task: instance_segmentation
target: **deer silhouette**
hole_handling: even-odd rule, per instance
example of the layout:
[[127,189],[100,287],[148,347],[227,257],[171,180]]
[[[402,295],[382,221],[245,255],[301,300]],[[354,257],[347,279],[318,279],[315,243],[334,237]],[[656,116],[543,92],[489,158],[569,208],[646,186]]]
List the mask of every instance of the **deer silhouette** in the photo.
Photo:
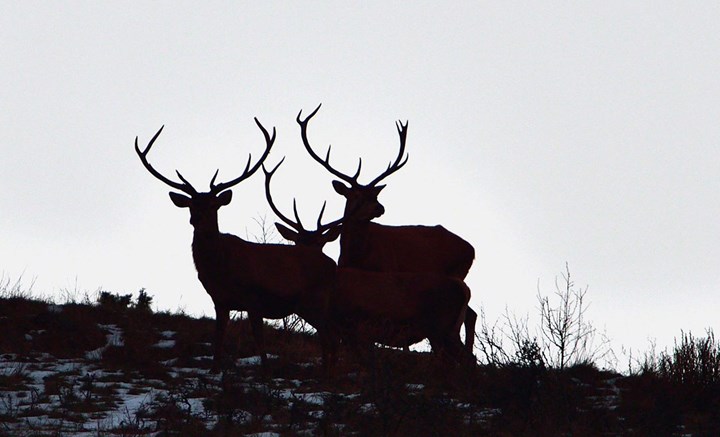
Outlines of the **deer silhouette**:
[[309,247],[277,244],[262,244],[245,241],[237,236],[220,232],[218,224],[218,209],[230,203],[232,196],[231,188],[253,175],[266,159],[275,141],[276,133],[273,127],[272,137],[259,121],[255,118],[256,123],[262,132],[266,143],[265,151],[253,166],[251,154],[241,175],[230,181],[216,184],[217,170],[211,181],[209,192],[199,192],[176,170],[180,182],[173,181],[154,169],[147,159],[148,153],[165,126],[160,128],[142,152],[138,146],[138,137],[135,141],[135,150],[144,166],[152,175],[172,188],[185,194],[170,192],[170,197],[175,206],[190,209],[190,222],[193,227],[192,253],[199,280],[213,301],[216,315],[213,370],[218,370],[223,364],[223,341],[231,310],[247,311],[251,329],[265,366],[266,362],[263,334],[263,318],[277,319],[296,313],[316,328],[323,345],[323,364],[327,366],[331,345],[327,339],[325,326],[327,315],[328,298],[334,286],[335,262]]
[[[407,163],[408,157],[405,153],[408,123],[396,122],[401,143],[396,160],[388,165],[387,169],[366,185],[358,182],[362,165],[361,158],[354,176],[345,175],[330,165],[330,145],[324,159],[317,155],[310,144],[307,133],[308,122],[320,109],[321,104],[303,120],[301,110],[295,121],[300,125],[303,144],[310,156],[334,176],[340,179],[332,182],[335,191],[346,198],[340,242],[340,255],[337,266],[344,268],[348,267],[377,272],[420,272],[441,274],[464,280],[474,260],[475,252],[471,244],[442,226],[388,226],[371,221],[383,215],[385,208],[377,199],[385,185],[377,185],[384,179],[399,170]],[[472,354],[477,313],[468,307],[465,312],[465,349]]]
[[[339,267],[336,271],[335,286],[330,305],[330,324],[335,333],[357,348],[369,348],[375,343],[398,347],[406,347],[427,338],[435,352],[459,361],[467,357],[458,333],[464,320],[471,292],[462,280],[437,273],[405,272],[377,272],[348,267]],[[322,216],[325,209],[325,203],[320,212],[315,230],[306,230],[299,217],[295,200],[293,200],[294,221],[288,218],[277,208],[272,198],[270,186],[272,176],[283,161],[268,172],[263,165],[266,198],[271,208],[284,224],[276,223],[276,227],[283,237],[299,246],[306,246],[321,252],[324,245],[337,238],[341,227],[342,218],[322,225]]]

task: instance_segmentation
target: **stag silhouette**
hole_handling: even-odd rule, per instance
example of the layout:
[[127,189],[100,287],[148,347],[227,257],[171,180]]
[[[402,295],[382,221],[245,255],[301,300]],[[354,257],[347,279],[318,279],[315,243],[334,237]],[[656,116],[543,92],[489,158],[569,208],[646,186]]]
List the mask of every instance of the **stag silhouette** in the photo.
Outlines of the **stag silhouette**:
[[256,117],[255,122],[262,131],[266,144],[265,152],[251,168],[252,156],[250,155],[244,170],[240,176],[228,182],[215,184],[218,172],[211,179],[209,192],[199,192],[176,170],[177,175],[181,182],[172,181],[154,169],[147,159],[147,155],[165,126],[160,128],[150,141],[144,151],[139,150],[137,136],[135,142],[135,150],[146,169],[155,177],[171,187],[186,194],[170,192],[170,197],[175,206],[190,209],[190,222],[193,227],[192,253],[199,280],[213,301],[216,314],[213,370],[218,370],[223,364],[223,341],[231,310],[247,311],[252,331],[265,366],[266,360],[263,336],[263,318],[277,319],[296,313],[316,328],[323,346],[323,362],[326,367],[333,349],[325,328],[327,317],[328,299],[334,286],[335,263],[321,253],[308,247],[276,244],[261,244],[246,241],[234,235],[221,233],[218,224],[218,209],[230,203],[232,196],[231,188],[253,175],[266,159],[275,141],[276,133],[273,127],[272,137]]
[[[387,169],[367,184],[360,184],[358,180],[362,165],[361,159],[354,176],[345,175],[330,165],[330,145],[324,159],[317,155],[310,144],[307,133],[308,122],[320,109],[320,105],[303,120],[301,110],[296,119],[300,127],[303,144],[310,156],[341,181],[332,181],[335,191],[346,198],[340,242],[340,255],[337,266],[379,272],[421,272],[445,275],[464,280],[474,260],[475,252],[471,244],[442,226],[391,226],[379,224],[372,221],[384,214],[385,208],[378,200],[378,196],[385,185],[377,185],[384,179],[400,169],[408,162],[405,148],[408,124],[400,122],[396,124],[400,140],[400,148],[396,159],[388,165]],[[466,350],[472,353],[477,313],[468,307],[465,312],[465,323]]]
[[[460,340],[459,331],[464,320],[471,292],[462,280],[437,273],[405,272],[376,272],[347,267],[339,267],[336,271],[335,286],[330,305],[330,326],[342,338],[357,348],[366,349],[377,343],[397,347],[407,347],[427,338],[435,352],[461,362],[467,356]],[[341,227],[342,218],[322,225],[322,216],[325,209],[325,203],[320,212],[315,230],[306,230],[299,217],[295,200],[293,200],[294,221],[285,216],[276,206],[272,198],[270,187],[272,177],[282,161],[268,172],[263,165],[266,198],[271,208],[284,224],[276,223],[276,227],[283,237],[299,246],[305,246],[321,252],[324,245],[337,238]]]

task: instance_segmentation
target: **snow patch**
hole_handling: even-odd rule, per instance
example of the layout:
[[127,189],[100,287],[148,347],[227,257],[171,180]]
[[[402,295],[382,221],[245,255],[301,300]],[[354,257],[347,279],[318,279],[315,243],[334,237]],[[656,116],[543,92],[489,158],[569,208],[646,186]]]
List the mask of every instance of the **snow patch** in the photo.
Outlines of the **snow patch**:
[[107,341],[106,345],[92,351],[86,351],[85,358],[89,360],[98,360],[102,357],[102,353],[109,347],[120,347],[124,345],[124,342],[122,336],[122,329],[113,324],[98,324],[98,327],[109,332],[106,336]]
[[160,341],[154,345],[154,347],[164,349],[170,349],[176,346],[176,341],[171,339],[166,339]]

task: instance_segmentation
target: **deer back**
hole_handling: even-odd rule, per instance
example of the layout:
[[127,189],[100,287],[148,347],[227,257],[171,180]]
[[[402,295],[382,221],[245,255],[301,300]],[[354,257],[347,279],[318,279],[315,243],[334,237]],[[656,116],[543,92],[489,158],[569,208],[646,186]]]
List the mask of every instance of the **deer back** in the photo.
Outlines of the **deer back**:
[[345,223],[341,235],[341,251],[338,264],[342,267],[353,267],[382,272],[435,272],[462,279],[466,276],[474,259],[474,248],[468,242],[441,226],[389,226],[370,222],[363,224],[355,224]]
[[335,267],[334,261],[320,251],[307,247],[276,244],[263,244],[248,242],[236,236],[228,234],[221,234],[217,246],[205,254],[201,245],[193,242],[193,253],[200,279],[203,283],[216,281],[220,282],[218,286],[231,289],[249,289],[268,294],[275,298],[284,298],[299,294],[324,282],[333,276]]

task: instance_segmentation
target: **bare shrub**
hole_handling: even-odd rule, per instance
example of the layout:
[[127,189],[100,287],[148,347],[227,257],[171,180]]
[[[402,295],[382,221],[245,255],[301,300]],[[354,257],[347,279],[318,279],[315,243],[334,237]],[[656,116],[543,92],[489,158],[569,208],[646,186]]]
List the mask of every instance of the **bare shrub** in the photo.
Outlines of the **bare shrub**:
[[271,221],[267,219],[267,216],[263,214],[252,219],[259,229],[254,233],[250,233],[246,227],[246,239],[249,240],[264,244],[285,244],[284,240],[279,236],[272,225]]
[[28,286],[23,286],[23,279],[24,273],[21,273],[14,282],[4,271],[0,275],[0,298],[6,299],[13,298],[18,298],[29,299],[32,294],[32,289],[35,282],[35,278],[33,278]]
[[569,268],[566,262],[565,272],[555,280],[556,289],[552,296],[543,295],[538,286],[537,297],[539,304],[539,324],[532,330],[529,316],[520,317],[506,309],[503,315],[493,323],[489,323],[482,308],[480,312],[480,326],[476,336],[481,361],[493,366],[514,366],[540,368],[550,367],[562,370],[578,364],[593,364],[600,360],[610,360],[614,356],[608,338],[596,328],[585,316],[589,306],[586,297],[588,288],[576,288],[571,278]]
[[502,366],[511,363],[511,357],[506,350],[504,345],[504,341],[507,337],[499,320],[491,324],[488,321],[484,310],[481,306],[479,319],[480,325],[479,330],[475,334],[477,347],[480,353],[480,360],[486,364],[492,366]]
[[561,370],[573,365],[594,363],[598,360],[607,358],[612,352],[610,348],[608,338],[597,330],[585,317],[588,307],[586,296],[588,288],[576,288],[571,278],[567,262],[566,269],[562,276],[562,283],[556,278],[555,283],[554,302],[547,296],[543,296],[538,288],[537,298],[540,305],[540,343],[543,360],[550,366]]

